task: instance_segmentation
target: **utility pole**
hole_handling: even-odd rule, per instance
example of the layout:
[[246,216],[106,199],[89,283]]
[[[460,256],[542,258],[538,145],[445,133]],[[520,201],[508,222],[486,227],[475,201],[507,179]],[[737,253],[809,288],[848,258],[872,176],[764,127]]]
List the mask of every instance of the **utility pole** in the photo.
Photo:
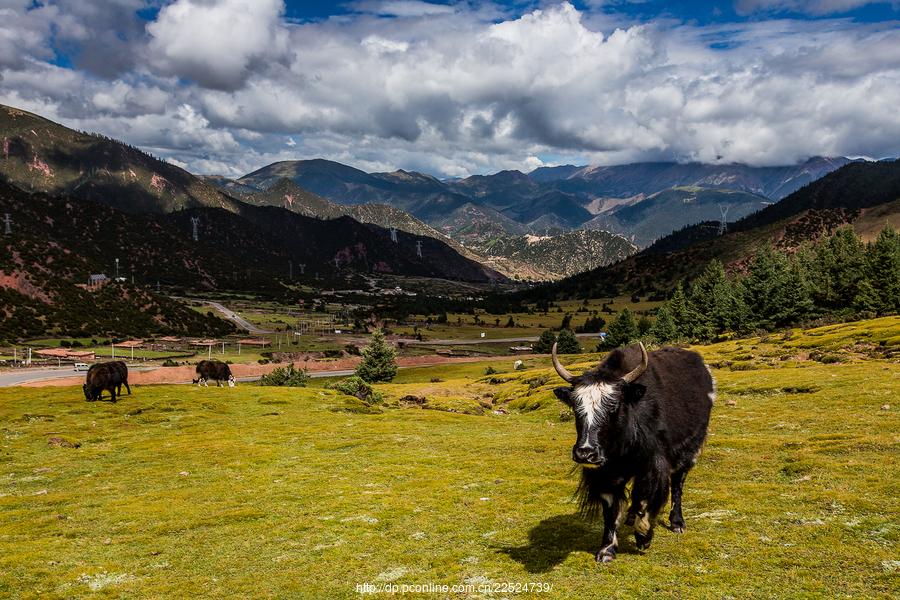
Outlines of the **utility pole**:
[[119,278],[119,258],[115,258],[115,279],[118,280]]

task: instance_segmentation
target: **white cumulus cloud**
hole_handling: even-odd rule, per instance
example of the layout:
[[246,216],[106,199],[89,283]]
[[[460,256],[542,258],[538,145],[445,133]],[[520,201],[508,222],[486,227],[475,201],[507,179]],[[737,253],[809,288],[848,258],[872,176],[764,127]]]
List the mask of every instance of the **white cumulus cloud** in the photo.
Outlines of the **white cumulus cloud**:
[[288,32],[281,18],[284,7],[281,0],[178,0],[162,8],[156,21],[148,25],[147,29],[152,38],[148,50],[149,59],[162,71],[216,89],[234,89],[243,84],[255,69],[265,69],[269,63],[283,60],[288,49]]

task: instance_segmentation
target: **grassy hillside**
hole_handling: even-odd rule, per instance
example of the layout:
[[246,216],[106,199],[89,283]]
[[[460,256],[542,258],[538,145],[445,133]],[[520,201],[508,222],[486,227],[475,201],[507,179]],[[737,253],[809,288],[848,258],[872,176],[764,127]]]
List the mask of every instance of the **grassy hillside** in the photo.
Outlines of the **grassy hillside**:
[[164,213],[177,209],[201,206],[225,208],[234,211],[234,200],[186,171],[115,140],[70,129],[31,113],[0,104],[0,174],[23,189],[54,194],[70,194],[74,197],[97,201],[131,213],[145,212]]
[[[715,368],[720,390],[703,456],[687,481],[684,500],[687,532],[680,537],[661,528],[649,553],[638,552],[626,527],[620,538],[620,557],[609,566],[594,563],[601,530],[576,516],[570,448],[575,436],[572,421],[563,421],[551,391],[558,381],[545,361],[528,360],[529,370],[513,373],[508,361],[402,371],[395,384],[378,386],[388,399],[376,414],[360,414],[358,402],[324,389],[143,387],[118,404],[87,404],[75,388],[0,390],[3,476],[0,480],[0,595],[23,598],[212,596],[231,597],[356,598],[356,584],[545,584],[551,591],[522,597],[894,597],[898,584],[900,477],[895,467],[900,429],[898,364],[854,354],[847,364],[828,365],[799,358],[745,369]],[[399,399],[408,394],[424,397],[426,409],[401,407]],[[714,363],[735,349],[710,345],[702,350]],[[876,330],[857,322],[847,333],[852,340]],[[828,339],[837,334],[796,333],[796,339]],[[573,359],[575,370],[597,358]],[[483,376],[488,363],[502,373]],[[492,597],[473,588],[467,597]]]
[[694,187],[675,187],[652,195],[636,203],[619,207],[597,216],[582,227],[589,229],[602,229],[620,234],[642,247],[683,227],[706,221],[721,221],[721,208],[728,208],[727,221],[734,222],[772,203],[765,197],[740,191],[724,189],[719,190]]
[[490,256],[503,257],[534,265],[539,268],[560,277],[571,275],[620,261],[636,251],[636,247],[621,236],[604,231],[594,230],[577,230],[553,236],[536,236],[532,235],[499,237],[477,248],[480,253]]
[[[281,207],[305,216],[321,219],[336,219],[343,216],[348,216],[361,223],[373,224],[388,230],[392,228],[418,236],[427,236],[448,245],[464,257],[482,264],[509,278],[522,279],[548,280],[554,278],[554,273],[530,263],[525,263],[507,258],[479,254],[447,235],[418,219],[407,212],[389,204],[371,203],[346,205],[333,202],[298,186],[292,180],[285,178],[275,181],[270,187],[263,189],[252,188],[224,178],[216,178],[215,184],[226,191],[242,188],[241,196],[246,203],[256,206],[272,206]],[[255,190],[247,194],[246,189]]]

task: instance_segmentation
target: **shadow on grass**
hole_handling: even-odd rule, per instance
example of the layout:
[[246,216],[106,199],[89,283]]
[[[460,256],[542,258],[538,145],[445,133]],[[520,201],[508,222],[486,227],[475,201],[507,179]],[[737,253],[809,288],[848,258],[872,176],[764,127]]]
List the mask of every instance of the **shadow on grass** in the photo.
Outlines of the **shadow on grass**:
[[[559,515],[545,519],[528,532],[529,543],[525,546],[501,548],[498,550],[523,565],[529,573],[544,573],[561,563],[573,552],[584,552],[594,556],[600,549],[602,535],[602,522],[590,523],[577,514]],[[618,553],[639,553],[632,540],[625,538],[620,528]]]

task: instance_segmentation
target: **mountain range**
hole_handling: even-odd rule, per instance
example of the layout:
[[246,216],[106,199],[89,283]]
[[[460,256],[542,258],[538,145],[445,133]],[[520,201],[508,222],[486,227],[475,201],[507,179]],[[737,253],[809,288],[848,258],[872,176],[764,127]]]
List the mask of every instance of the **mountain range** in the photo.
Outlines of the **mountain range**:
[[475,247],[507,235],[550,235],[578,229],[603,229],[625,236],[641,248],[681,227],[713,218],[719,219],[726,208],[728,219],[735,220],[780,199],[852,160],[843,157],[833,158],[814,157],[798,165],[778,167],[753,167],[738,164],[714,165],[695,163],[639,163],[607,167],[542,167],[527,174],[512,170],[445,181],[416,172],[369,173],[324,159],[279,162],[269,165],[225,185],[266,189],[286,177],[301,187],[338,204],[381,203],[398,207],[466,245]]
[[[197,176],[125,144],[101,136],[75,131],[21,110],[0,106],[0,211],[12,218],[12,231],[0,239],[0,290],[4,331],[127,331],[136,335],[153,330],[215,335],[232,327],[216,317],[202,315],[152,291],[157,281],[171,290],[240,290],[277,295],[294,286],[370,285],[380,277],[424,277],[482,283],[506,282],[505,273],[519,279],[566,279],[528,292],[533,296],[594,297],[622,292],[657,293],[698,271],[712,257],[738,270],[763,242],[791,249],[847,224],[869,238],[888,222],[900,226],[900,162],[815,158],[793,167],[646,163],[608,167],[546,167],[525,174],[515,170],[446,181],[415,172],[369,173],[323,159],[274,163],[236,180],[219,176]],[[120,258],[125,279],[117,288],[85,286],[89,273],[110,272],[113,258]]]
[[688,280],[696,276],[711,259],[719,259],[730,271],[741,270],[763,244],[772,244],[781,250],[794,251],[804,245],[831,234],[839,227],[850,226],[866,241],[872,241],[887,224],[900,229],[900,159],[875,162],[857,162],[848,164],[799,189],[780,201],[729,224],[722,235],[719,222],[709,221],[685,227],[659,240],[649,247],[617,263],[578,274],[564,280],[527,292],[529,298],[580,298],[617,295],[621,293],[656,294],[670,290],[678,280]]

